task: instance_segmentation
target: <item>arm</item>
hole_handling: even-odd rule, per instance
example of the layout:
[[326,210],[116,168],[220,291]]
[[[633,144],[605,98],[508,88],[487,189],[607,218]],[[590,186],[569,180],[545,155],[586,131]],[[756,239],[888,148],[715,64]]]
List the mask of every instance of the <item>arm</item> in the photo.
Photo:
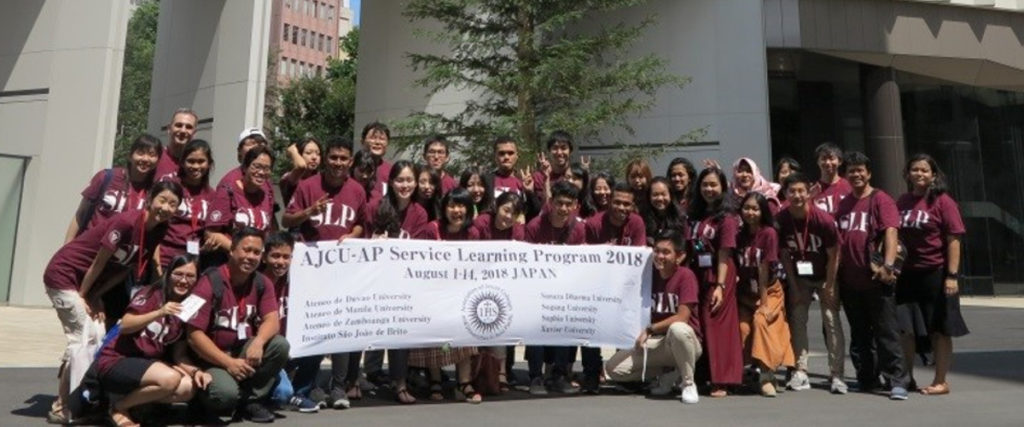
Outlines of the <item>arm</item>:
[[100,249],[86,273],[79,289],[79,294],[84,297],[88,295],[95,282],[105,267],[113,253],[114,252],[105,247],[101,247]]
[[[961,237],[958,235],[947,235],[947,249],[946,253],[947,273],[960,273]],[[955,295],[958,291],[958,280],[954,278],[945,278],[945,291],[947,295]]]
[[257,333],[251,340],[248,346],[244,357],[250,366],[259,366],[262,361],[264,351],[264,347],[279,331],[280,323],[278,311],[274,311],[268,313],[264,316]]
[[727,261],[732,255],[732,248],[720,248],[717,253],[718,259],[716,279],[716,284],[715,288],[712,292],[711,299],[711,308],[713,312],[717,311],[721,306],[723,301],[724,288],[730,284],[724,283],[728,273],[728,266]]
[[673,323],[680,322],[687,323],[692,311],[690,305],[686,304],[679,304],[676,314],[651,325],[641,331],[638,336],[635,342],[636,349],[642,349],[650,334],[661,335],[666,333]]
[[92,208],[91,203],[87,200],[83,198],[78,207],[69,224],[66,234],[64,244],[68,243],[76,237],[80,229],[85,226],[78,223],[80,217],[85,214],[88,209]]
[[212,376],[208,373],[203,371],[200,367],[196,366],[187,353],[188,345],[187,341],[177,341],[172,348],[172,357],[175,363],[173,368],[184,375],[192,379],[193,383],[200,389],[205,389],[212,381]]
[[823,293],[822,302],[834,308],[838,308],[838,304],[837,291],[838,293],[837,275],[839,263],[839,254],[838,245],[825,249],[828,257],[826,268],[826,277],[823,286]]
[[231,239],[227,234],[217,231],[207,230],[203,232],[205,236],[203,248],[204,251],[213,251],[220,250],[227,251],[231,245]]
[[188,342],[190,346],[200,358],[217,367],[226,368],[234,363],[234,359],[228,354],[222,351],[205,332],[188,325]]
[[292,171],[296,178],[294,179],[289,179],[290,182],[297,182],[297,177],[301,175],[308,167],[306,162],[299,152],[296,144],[292,143],[287,147],[286,151],[293,165]]
[[121,321],[121,333],[129,334],[137,332],[143,329],[152,322],[164,316],[180,313],[181,308],[179,303],[169,301],[158,309],[143,314],[125,313]]
[[[299,226],[313,216],[322,213],[326,210],[327,196],[325,195],[318,200],[313,204],[307,207],[300,209],[289,209],[282,215],[282,226],[286,228],[290,228]],[[292,197],[297,198],[298,194]]]

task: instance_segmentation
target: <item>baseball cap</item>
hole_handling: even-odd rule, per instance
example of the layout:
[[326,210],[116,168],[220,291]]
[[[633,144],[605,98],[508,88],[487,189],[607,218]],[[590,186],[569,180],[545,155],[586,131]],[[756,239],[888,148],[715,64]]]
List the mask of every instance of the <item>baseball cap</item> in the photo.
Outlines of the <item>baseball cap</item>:
[[248,138],[253,137],[266,141],[266,137],[260,128],[254,127],[244,129],[239,135],[238,142],[240,145],[244,140]]

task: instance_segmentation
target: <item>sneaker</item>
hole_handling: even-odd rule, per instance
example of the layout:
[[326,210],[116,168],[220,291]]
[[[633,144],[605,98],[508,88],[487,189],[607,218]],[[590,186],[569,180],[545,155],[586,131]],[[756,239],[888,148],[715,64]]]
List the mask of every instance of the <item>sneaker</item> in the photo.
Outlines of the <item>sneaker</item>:
[[600,388],[600,380],[598,376],[592,376],[584,376],[581,387],[583,393],[588,394],[592,394],[594,395],[599,394]]
[[892,388],[890,395],[890,400],[908,400],[908,393],[906,389],[902,387],[896,387]]
[[335,409],[347,409],[351,407],[351,403],[347,395],[346,391],[342,390],[331,390],[330,397],[331,407]]
[[302,413],[315,413],[319,411],[320,407],[317,403],[305,397],[294,395],[289,400],[286,406],[290,410]]
[[786,387],[791,390],[798,391],[809,390],[811,387],[809,379],[804,371],[798,371],[800,370],[794,372],[791,378],[787,383]]
[[695,384],[689,384],[682,388],[681,396],[680,396],[682,403],[687,404],[695,404],[699,402],[699,395]]
[[541,396],[549,394],[544,384],[544,381],[542,377],[537,377],[532,379],[529,387],[529,394],[536,396]]
[[270,423],[274,421],[275,417],[273,413],[265,406],[258,402],[252,402],[245,405],[243,415],[245,419],[255,423]]
[[676,385],[680,379],[680,375],[676,369],[671,371],[660,374],[651,385],[649,392],[651,396],[665,396],[671,394]]
[[846,383],[841,379],[837,377],[832,377],[830,385],[830,390],[832,394],[845,395],[848,391],[848,387]]
[[580,391],[572,385],[564,376],[560,376],[551,382],[549,389],[555,393],[566,394],[575,394]]
[[325,409],[330,406],[326,403],[329,397],[320,387],[314,387],[309,393],[309,399],[315,402],[321,409]]

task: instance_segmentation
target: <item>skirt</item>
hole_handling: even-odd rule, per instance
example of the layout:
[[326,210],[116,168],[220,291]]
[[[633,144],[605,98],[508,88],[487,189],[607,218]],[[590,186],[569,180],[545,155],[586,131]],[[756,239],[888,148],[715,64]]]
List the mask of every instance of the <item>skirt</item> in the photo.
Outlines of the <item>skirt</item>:
[[[750,303],[746,303],[742,297],[738,308],[741,340],[743,344],[745,360],[755,360],[769,369],[773,370],[780,366],[795,367],[795,359],[792,347],[789,327],[786,317],[784,292],[781,282],[777,281],[767,289],[767,301],[762,301],[768,310],[779,314],[770,323],[765,315],[757,313],[757,307]],[[756,297],[752,301],[756,302]]]
[[711,312],[711,297],[715,284],[713,273],[702,275],[704,279],[699,292],[699,312],[704,341],[704,353],[702,357],[707,362],[711,383],[718,385],[737,385],[742,383],[743,364],[742,347],[740,339],[737,306],[737,286],[734,265],[730,262],[726,280],[721,281],[726,284],[722,294],[723,300],[717,311]]
[[476,347],[458,347],[446,349],[439,347],[415,349],[410,350],[408,358],[408,365],[412,367],[427,368],[431,368],[435,367],[440,368],[451,365],[454,365],[469,359],[478,353]]
[[900,276],[896,288],[897,313],[900,327],[903,333],[911,333],[922,338],[934,334],[956,337],[967,335],[969,331],[961,313],[959,293],[951,296],[946,295],[944,288],[945,275],[943,267],[929,271],[904,270]]

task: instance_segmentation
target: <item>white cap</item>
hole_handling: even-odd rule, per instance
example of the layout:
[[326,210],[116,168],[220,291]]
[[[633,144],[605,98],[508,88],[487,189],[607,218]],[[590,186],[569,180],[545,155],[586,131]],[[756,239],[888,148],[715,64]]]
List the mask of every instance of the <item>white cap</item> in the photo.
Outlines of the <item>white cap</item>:
[[266,141],[266,137],[260,128],[254,127],[250,128],[246,128],[239,134],[238,143],[242,143],[246,138],[259,136],[257,137],[261,138]]

